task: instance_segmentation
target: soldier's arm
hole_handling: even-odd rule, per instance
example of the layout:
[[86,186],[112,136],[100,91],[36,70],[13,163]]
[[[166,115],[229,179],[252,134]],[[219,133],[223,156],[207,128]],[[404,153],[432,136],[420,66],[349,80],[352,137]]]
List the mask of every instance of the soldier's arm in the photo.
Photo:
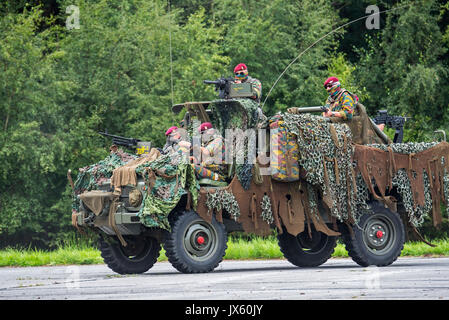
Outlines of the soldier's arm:
[[331,105],[330,98],[328,97],[325,103],[324,107],[328,110],[327,112],[323,112],[321,116],[328,117],[331,115],[328,113],[332,113],[331,109]]
[[342,96],[341,109],[339,112],[340,116],[346,120],[351,120],[353,115],[355,104],[354,100],[350,94],[346,92],[344,92]]
[[259,99],[261,98],[262,92],[262,85],[260,81],[256,79],[254,79],[252,83],[252,90],[254,95],[253,98],[258,100]]

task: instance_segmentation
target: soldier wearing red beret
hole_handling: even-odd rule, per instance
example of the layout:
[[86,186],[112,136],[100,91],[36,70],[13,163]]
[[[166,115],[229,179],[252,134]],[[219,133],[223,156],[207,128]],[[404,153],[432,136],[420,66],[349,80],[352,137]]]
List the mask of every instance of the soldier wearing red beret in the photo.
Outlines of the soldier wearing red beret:
[[235,83],[251,83],[254,95],[252,98],[253,99],[258,103],[260,103],[260,101],[262,93],[262,86],[261,82],[257,79],[249,76],[247,66],[243,63],[239,63],[234,69]]
[[326,117],[339,117],[348,120],[352,119],[353,114],[355,106],[357,102],[351,93],[345,89],[342,89],[340,83],[339,79],[335,77],[328,77],[324,83],[324,87],[329,94],[328,98],[325,105],[328,111],[322,114]]

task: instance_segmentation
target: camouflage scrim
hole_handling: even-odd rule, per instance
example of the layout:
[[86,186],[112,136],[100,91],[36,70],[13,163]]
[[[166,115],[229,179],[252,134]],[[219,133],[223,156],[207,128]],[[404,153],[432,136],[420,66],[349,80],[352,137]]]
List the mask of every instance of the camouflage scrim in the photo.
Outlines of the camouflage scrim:
[[217,100],[212,102],[209,107],[212,111],[215,126],[219,131],[222,136],[225,136],[225,129],[240,129],[244,130],[250,128],[255,128],[258,121],[258,104],[254,100],[246,98],[241,99],[227,100]]
[[226,162],[229,163],[235,162],[235,173],[246,190],[249,186],[252,176],[253,160],[252,162],[253,155],[249,151],[253,145],[251,136],[246,136],[242,141],[240,138],[241,136],[235,133],[240,132],[244,132],[248,129],[256,128],[259,121],[258,103],[254,99],[242,98],[244,99],[226,100],[217,100],[210,104],[213,115],[213,119],[216,119],[215,125],[217,129],[226,139]]
[[181,197],[190,193],[191,204],[194,209],[196,207],[200,188],[195,176],[193,168],[185,159],[180,152],[171,154],[164,155],[153,161],[142,165],[136,169],[136,173],[143,176],[148,187],[147,191],[144,195],[144,205],[138,214],[142,223],[147,227],[158,227],[170,231],[170,225],[167,217],[180,201]]
[[79,201],[76,195],[79,195],[85,191],[96,190],[102,185],[100,184],[107,182],[111,177],[113,173],[113,170],[125,164],[130,161],[135,160],[138,156],[125,152],[120,149],[112,152],[104,159],[94,164],[79,169],[79,172],[74,184],[74,197],[72,205],[72,209],[79,212]]

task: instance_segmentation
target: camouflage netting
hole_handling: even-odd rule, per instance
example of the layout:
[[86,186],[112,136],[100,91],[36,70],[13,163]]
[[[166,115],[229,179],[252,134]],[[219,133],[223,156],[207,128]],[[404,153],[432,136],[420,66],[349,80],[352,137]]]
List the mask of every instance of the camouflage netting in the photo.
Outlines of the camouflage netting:
[[102,183],[106,182],[112,177],[113,170],[127,163],[128,162],[137,158],[137,156],[123,151],[121,148],[112,153],[104,159],[94,164],[79,169],[79,172],[74,184],[74,200],[72,206],[72,210],[79,211],[79,201],[76,196],[86,191],[96,190],[100,187]]
[[[259,123],[258,105],[254,100],[245,98],[244,99],[226,100],[218,100],[211,103],[210,107],[213,114],[213,118],[217,120],[216,126],[223,137],[226,137],[226,129],[236,129],[245,130],[251,128],[256,128],[258,121]],[[245,190],[249,189],[250,184],[252,177],[253,164],[248,162],[247,146],[255,143],[255,141],[251,141],[247,138],[242,140],[230,141],[226,141],[227,146],[236,144],[236,150],[244,150],[243,163],[236,164],[235,169],[235,173]]]
[[189,198],[194,209],[197,205],[199,189],[199,185],[195,177],[194,171],[192,167],[180,153],[173,153],[164,155],[153,161],[142,165],[136,168],[136,173],[143,176],[149,189],[144,195],[144,205],[141,209],[138,214],[143,224],[148,227],[158,227],[170,231],[170,225],[168,219],[169,213],[175,208],[182,196],[190,193]]
[[261,202],[262,214],[262,219],[268,223],[268,224],[272,224],[274,221],[273,213],[272,211],[271,200],[269,196],[268,195],[264,195]]
[[[434,225],[441,223],[440,198],[445,200],[446,208],[449,215],[449,178],[448,161],[449,147],[447,143],[440,145],[436,142],[426,143],[406,143],[385,145],[375,144],[362,146],[352,144],[352,135],[348,126],[344,124],[327,122],[324,118],[307,114],[298,115],[286,113],[281,115],[289,131],[295,135],[300,151],[299,165],[306,171],[305,179],[313,188],[308,187],[310,208],[313,212],[316,207],[317,192],[321,193],[324,202],[329,207],[331,215],[342,221],[352,221],[356,223],[362,214],[369,212],[367,202],[372,198],[383,201],[387,204],[392,204],[394,200],[389,196],[385,192],[395,187],[401,197],[410,222],[414,227],[420,227],[431,210],[433,213]],[[353,162],[356,158],[355,151],[363,152],[358,154],[369,158],[361,158],[364,165]],[[382,150],[381,154],[377,154],[379,164],[372,159],[374,149]],[[375,192],[373,186],[377,187],[381,194],[380,196]],[[359,171],[362,167],[369,170]],[[422,176],[417,172],[422,169]],[[364,153],[365,147],[370,150]],[[370,163],[365,167],[365,161]],[[428,177],[430,171],[433,177]],[[367,181],[372,182],[368,187]],[[430,151],[425,154],[426,149]]]
[[213,118],[217,120],[216,127],[224,137],[225,135],[225,129],[240,129],[244,130],[248,128],[255,128],[258,122],[258,104],[250,99],[236,99],[234,100],[217,100],[211,103],[209,107],[212,110]]
[[[392,179],[392,186],[396,188],[402,199],[404,206],[409,218],[409,222],[415,227],[421,226],[424,220],[433,209],[433,204],[432,193],[428,170],[424,169],[423,175],[424,189],[424,195],[425,201],[423,206],[415,203],[413,196],[413,192],[409,176],[407,173],[406,169],[399,169],[394,175]],[[439,143],[435,142],[423,142],[419,143],[405,143],[386,145],[373,144],[368,146],[374,147],[387,152],[390,146],[393,152],[403,154],[415,154],[429,149],[434,147]],[[446,211],[449,216],[449,173],[445,168],[444,172],[443,183],[443,193],[446,204]],[[443,166],[448,159],[442,157],[440,160]],[[366,189],[366,184],[362,181],[361,183]]]
[[226,190],[217,189],[215,192],[207,192],[206,205],[209,211],[210,212],[215,210],[216,212],[220,211],[224,209],[230,214],[233,219],[237,221],[237,220],[240,215],[240,209],[237,201],[232,193]]
[[300,152],[299,164],[306,171],[305,180],[316,188],[309,188],[309,200],[311,209],[315,208],[317,196],[311,193],[319,191],[323,196],[323,200],[330,210],[331,215],[342,221],[351,220],[357,220],[359,211],[357,205],[365,202],[357,198],[355,173],[352,164],[352,158],[353,152],[351,131],[347,125],[327,122],[323,117],[306,114],[296,114],[284,113],[282,116],[285,124],[291,133],[295,133]]

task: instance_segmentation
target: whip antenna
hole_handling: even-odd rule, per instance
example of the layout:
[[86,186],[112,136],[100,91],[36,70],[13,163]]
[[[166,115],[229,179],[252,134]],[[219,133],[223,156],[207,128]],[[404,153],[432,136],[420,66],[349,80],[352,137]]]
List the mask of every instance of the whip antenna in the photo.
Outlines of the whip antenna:
[[266,96],[262,105],[262,109],[271,92],[278,82],[283,76],[288,69],[305,53],[314,46],[318,43],[325,38],[338,30],[358,21],[366,18],[371,16],[380,15],[381,13],[385,13],[391,11],[411,6],[413,3],[406,5],[382,11],[381,11],[360,17],[356,19],[346,23],[332,30],[326,34],[324,35],[314,42],[297,56],[296,58],[291,61],[278,77]]
[[168,5],[169,23],[169,43],[170,61],[170,72],[171,80],[170,78],[171,84],[171,101],[172,107],[174,104],[174,99],[173,80],[173,74],[172,55],[172,46],[171,27],[171,6],[170,1],[168,1]]

